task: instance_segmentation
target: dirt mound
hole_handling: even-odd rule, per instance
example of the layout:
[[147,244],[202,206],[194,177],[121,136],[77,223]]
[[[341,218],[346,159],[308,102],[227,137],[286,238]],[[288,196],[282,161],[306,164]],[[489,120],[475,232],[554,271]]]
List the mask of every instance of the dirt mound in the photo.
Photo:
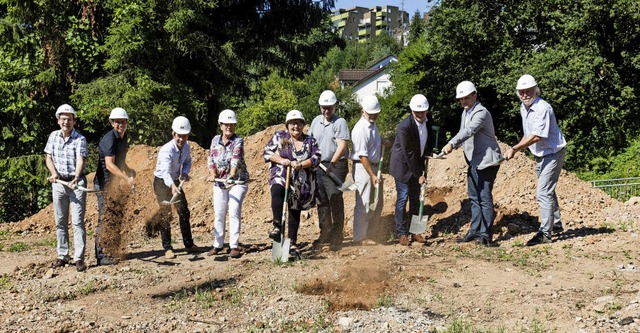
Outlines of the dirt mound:
[[[537,180],[534,171],[535,163],[523,154],[518,154],[516,158],[501,164],[493,192],[496,211],[494,233],[498,239],[533,231],[538,227],[538,205],[536,199]],[[441,233],[457,233],[463,231],[470,217],[470,205],[467,198],[466,179],[466,164],[461,150],[457,150],[442,160],[432,160],[429,165],[428,188],[428,198],[432,236],[437,236]],[[569,228],[594,227],[621,221],[638,221],[640,214],[640,205],[626,205],[613,199],[602,191],[595,189],[569,172],[562,171],[557,189],[564,224]],[[271,214],[268,184],[268,165],[262,158],[263,148],[276,130],[284,127],[274,126],[245,139],[245,157],[251,180],[242,211],[242,242],[265,241],[265,234]],[[120,212],[123,221],[121,235],[130,239],[138,239],[148,234],[146,221],[153,221],[157,218],[158,205],[152,190],[153,174],[159,148],[137,145],[130,149],[127,162],[137,173],[135,192],[129,195]],[[202,147],[191,141],[193,165],[190,180],[184,186],[191,213],[191,222],[194,233],[211,233],[213,216],[211,183],[206,182],[207,172],[207,151]],[[392,231],[395,191],[391,175],[384,175],[385,182],[382,226],[373,226],[378,229],[377,238],[382,241]],[[11,226],[15,231],[53,232],[52,204],[38,213]],[[304,214],[300,231],[303,241],[312,241],[318,232],[314,209]],[[97,221],[97,206],[94,195],[89,194],[86,217],[89,230],[93,229]],[[345,196],[346,233],[351,231],[354,196],[349,194]],[[177,218],[173,218],[173,230],[177,230]],[[502,151],[506,150],[506,145],[501,144]]]

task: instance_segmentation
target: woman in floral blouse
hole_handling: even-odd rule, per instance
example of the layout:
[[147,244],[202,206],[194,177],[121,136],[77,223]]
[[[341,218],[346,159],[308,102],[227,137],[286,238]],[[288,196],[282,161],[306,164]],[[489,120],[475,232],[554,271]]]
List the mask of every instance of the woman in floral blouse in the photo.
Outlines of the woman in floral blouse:
[[297,242],[297,237],[300,220],[301,211],[311,208],[315,205],[317,187],[314,170],[319,165],[321,158],[321,152],[314,138],[303,133],[305,122],[303,114],[297,110],[291,110],[286,117],[286,130],[277,131],[268,143],[264,150],[263,156],[266,162],[270,162],[270,189],[272,200],[273,228],[268,236],[277,241],[281,231],[280,228],[285,194],[286,172],[287,167],[292,167],[288,203],[289,207],[288,226],[288,238],[290,238],[293,250]]
[[[223,250],[225,231],[225,222],[227,211],[229,212],[229,237],[230,257],[239,258],[241,254],[238,248],[240,232],[241,207],[248,188],[247,183],[249,176],[244,158],[244,142],[242,138],[235,134],[237,119],[234,111],[226,109],[219,114],[218,121],[222,134],[215,136],[212,140],[209,152],[208,161],[209,176],[206,181],[214,182],[213,188],[214,224],[214,240],[213,247],[207,255],[217,255]],[[226,181],[215,181],[222,179]]]

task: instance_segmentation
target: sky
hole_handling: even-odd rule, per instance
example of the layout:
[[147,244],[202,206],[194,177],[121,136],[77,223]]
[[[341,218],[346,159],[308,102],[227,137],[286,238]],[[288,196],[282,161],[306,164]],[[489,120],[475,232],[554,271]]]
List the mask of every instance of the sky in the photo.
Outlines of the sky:
[[427,12],[430,7],[434,4],[434,1],[428,4],[426,0],[358,0],[335,0],[335,7],[338,8],[346,9],[358,6],[370,8],[376,6],[382,6],[386,5],[391,6],[395,6],[402,9],[402,2],[404,2],[404,9],[409,15],[409,17],[413,17],[413,13],[418,9],[421,13]]

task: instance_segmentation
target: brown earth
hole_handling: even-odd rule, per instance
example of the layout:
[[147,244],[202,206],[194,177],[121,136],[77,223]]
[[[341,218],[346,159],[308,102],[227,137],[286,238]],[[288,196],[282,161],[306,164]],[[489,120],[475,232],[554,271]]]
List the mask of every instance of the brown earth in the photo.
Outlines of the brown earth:
[[[260,154],[277,126],[245,139],[246,159],[252,182],[242,210],[242,259],[183,253],[176,213],[171,224],[178,256],[175,260],[164,260],[159,237],[146,236],[157,221],[158,207],[152,188],[153,172],[159,147],[135,146],[130,149],[127,162],[137,173],[135,192],[123,191],[128,198],[119,211],[121,222],[110,227],[116,252],[123,251],[123,259],[116,266],[95,266],[93,232],[97,219],[96,195],[89,195],[87,206],[87,260],[92,266],[83,274],[70,267],[55,270],[48,268],[55,259],[55,232],[51,206],[20,222],[3,226],[0,235],[0,331],[186,331],[279,332],[284,331],[423,332],[455,327],[471,327],[482,331],[635,332],[640,330],[640,278],[638,240],[640,205],[635,201],[620,203],[564,170],[557,188],[565,229],[550,245],[530,247],[523,246],[538,228],[538,208],[535,195],[534,163],[522,154],[502,165],[493,191],[497,215],[494,227],[495,248],[454,242],[468,230],[470,207],[466,190],[466,166],[460,151],[429,164],[428,211],[430,215],[427,245],[400,246],[392,236],[395,193],[392,177],[385,174],[384,207],[380,223],[371,227],[372,245],[346,246],[338,252],[304,250],[299,260],[285,264],[270,262],[270,240],[266,237],[271,216],[267,166]],[[206,182],[206,150],[192,142],[193,171],[184,188],[191,212],[191,224],[198,246],[211,247],[213,218],[211,183]],[[304,246],[318,237],[316,210],[311,210],[303,216],[299,239]],[[354,195],[345,193],[347,242],[351,234]]]

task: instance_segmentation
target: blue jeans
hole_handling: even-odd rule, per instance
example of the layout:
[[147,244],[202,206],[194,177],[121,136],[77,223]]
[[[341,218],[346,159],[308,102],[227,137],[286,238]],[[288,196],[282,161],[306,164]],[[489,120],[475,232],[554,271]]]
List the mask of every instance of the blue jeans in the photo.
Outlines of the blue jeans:
[[[54,214],[56,227],[57,249],[58,259],[66,260],[70,259],[69,250],[69,232],[68,228],[69,214],[71,208],[71,218],[73,227],[74,241],[74,253],[73,257],[74,261],[84,260],[86,239],[85,219],[86,197],[86,193],[80,190],[74,190],[66,186],[55,183],[52,186],[52,192],[54,208]],[[86,186],[86,179],[84,176],[79,180],[78,185],[82,186]]]
[[471,223],[469,233],[473,235],[491,240],[491,228],[495,216],[493,203],[492,190],[499,168],[499,166],[490,167],[483,170],[478,170],[477,166],[469,165],[467,174],[468,182],[468,195],[471,202]]
[[[420,185],[417,178],[416,179],[413,175],[405,184],[394,177],[396,187],[397,197],[395,208],[395,223],[397,236],[409,235],[410,223],[412,215],[417,215],[418,213],[420,190]],[[407,201],[409,202],[409,216],[406,216],[405,212]]]

